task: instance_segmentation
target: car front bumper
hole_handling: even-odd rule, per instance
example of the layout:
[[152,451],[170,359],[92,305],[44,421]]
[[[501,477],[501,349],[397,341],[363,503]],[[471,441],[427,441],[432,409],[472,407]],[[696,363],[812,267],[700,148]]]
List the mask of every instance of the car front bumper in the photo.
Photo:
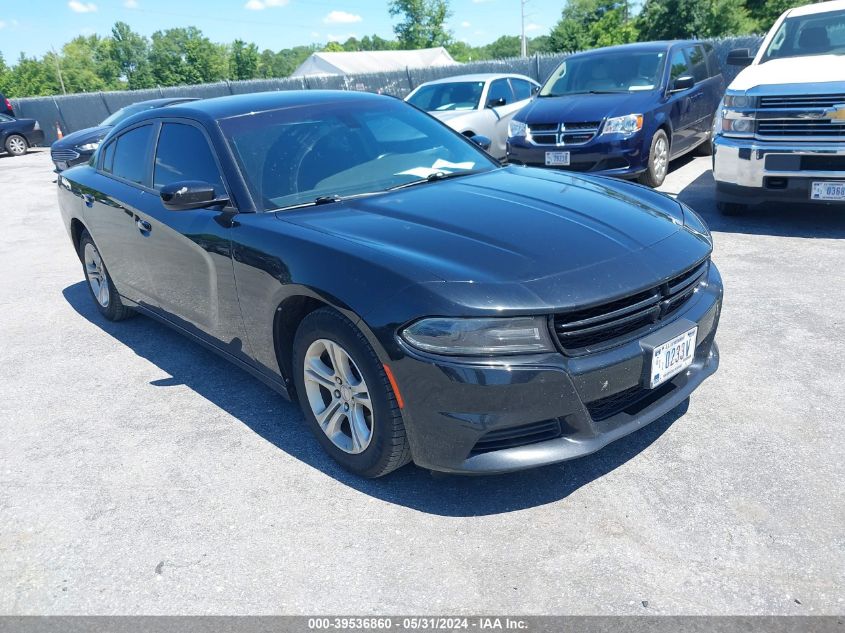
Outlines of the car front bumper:
[[597,136],[584,145],[535,145],[523,137],[509,138],[507,145],[507,160],[512,164],[546,167],[546,152],[570,152],[570,166],[548,168],[590,173],[608,176],[625,177],[634,177],[647,169],[647,151],[644,147],[644,134],[640,132],[626,139],[619,135]]
[[764,142],[749,138],[732,138],[719,135],[714,138],[713,174],[716,185],[716,197],[718,201],[746,204],[757,204],[770,201],[785,201],[842,205],[842,202],[819,201],[810,199],[811,182],[816,181],[845,181],[845,144],[813,142]]
[[[391,363],[405,402],[403,413],[415,463],[433,470],[457,473],[492,473],[512,471],[564,461],[590,454],[661,417],[686,400],[692,392],[719,367],[719,353],[715,342],[723,291],[718,270],[711,263],[708,282],[673,319],[645,337],[583,356],[564,356],[561,352],[485,363],[427,357],[410,352],[401,360]],[[642,386],[649,373],[650,358],[645,345],[664,342],[695,325],[699,326],[693,365],[652,391]]]

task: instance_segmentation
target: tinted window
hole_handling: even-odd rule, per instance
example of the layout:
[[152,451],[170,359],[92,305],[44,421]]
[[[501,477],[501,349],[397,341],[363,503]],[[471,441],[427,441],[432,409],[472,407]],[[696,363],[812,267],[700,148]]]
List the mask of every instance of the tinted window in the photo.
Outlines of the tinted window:
[[686,57],[682,49],[677,49],[672,52],[670,60],[670,80],[673,81],[679,77],[690,76],[691,72],[688,65]]
[[513,90],[515,99],[518,101],[529,99],[532,93],[532,84],[526,80],[516,79],[511,79],[511,83]]
[[112,167],[114,155],[114,151],[116,146],[116,142],[111,142],[102,150],[103,154],[103,165],[102,167],[103,171],[110,173],[112,172]]
[[195,126],[173,123],[164,123],[161,129],[155,158],[153,186],[156,190],[170,183],[187,180],[198,180],[215,185],[216,193],[223,193],[222,179],[210,148],[203,133]]
[[685,48],[691,65],[692,75],[697,83],[704,81],[708,78],[708,74],[706,60],[702,50],[698,45]]
[[153,125],[146,125],[128,131],[117,138],[111,173],[117,176],[136,183],[144,184],[146,176],[147,158],[147,153],[153,130]]
[[500,99],[504,99],[504,104],[508,104],[514,102],[514,97],[507,79],[499,79],[492,82],[487,97],[487,103],[495,102]]

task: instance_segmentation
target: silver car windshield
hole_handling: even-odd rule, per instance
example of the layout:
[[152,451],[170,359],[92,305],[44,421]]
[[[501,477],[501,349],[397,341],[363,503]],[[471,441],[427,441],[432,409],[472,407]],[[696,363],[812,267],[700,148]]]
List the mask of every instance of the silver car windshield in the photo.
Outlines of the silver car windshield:
[[408,98],[408,102],[425,111],[476,110],[479,106],[484,86],[483,80],[473,82],[456,82],[438,83],[420,87],[412,96]]
[[376,104],[371,100],[355,103],[344,101],[318,105],[312,104],[238,116],[222,120],[220,124],[257,205],[265,210],[274,210],[381,192],[410,184],[493,169],[500,165],[469,141],[418,110],[400,101],[385,98]]
[[552,97],[576,94],[603,93],[618,93],[653,90],[658,87],[665,63],[665,51],[645,51],[643,52],[620,52],[580,56],[564,61],[551,75],[539,93],[541,97]]
[[788,57],[832,54],[841,55],[845,52],[845,10],[813,15],[791,17],[784,20],[778,29],[761,59],[761,63],[769,60]]

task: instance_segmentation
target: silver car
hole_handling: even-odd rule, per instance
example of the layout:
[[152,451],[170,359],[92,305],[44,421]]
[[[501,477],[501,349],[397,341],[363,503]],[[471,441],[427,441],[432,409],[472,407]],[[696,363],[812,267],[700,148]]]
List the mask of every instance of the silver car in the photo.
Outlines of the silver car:
[[457,131],[468,136],[479,135],[488,137],[492,142],[488,152],[499,159],[506,155],[506,143],[508,135],[508,125],[514,114],[527,105],[540,88],[539,84],[529,77],[513,74],[485,73],[454,76],[433,81],[420,85],[406,97],[406,101],[436,117]]

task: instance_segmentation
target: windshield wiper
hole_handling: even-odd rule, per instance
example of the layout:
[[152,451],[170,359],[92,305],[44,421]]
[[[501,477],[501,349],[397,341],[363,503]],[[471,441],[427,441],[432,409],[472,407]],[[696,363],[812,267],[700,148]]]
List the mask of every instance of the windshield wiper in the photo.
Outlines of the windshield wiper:
[[388,188],[386,191],[392,191],[418,185],[452,178],[480,173],[488,170],[465,170],[453,172],[435,172],[425,177]]
[[318,196],[312,200],[274,209],[273,212],[293,210],[301,208],[317,206],[345,201],[346,200],[375,195],[383,193],[383,191],[368,191],[365,192],[341,196],[337,194]]

